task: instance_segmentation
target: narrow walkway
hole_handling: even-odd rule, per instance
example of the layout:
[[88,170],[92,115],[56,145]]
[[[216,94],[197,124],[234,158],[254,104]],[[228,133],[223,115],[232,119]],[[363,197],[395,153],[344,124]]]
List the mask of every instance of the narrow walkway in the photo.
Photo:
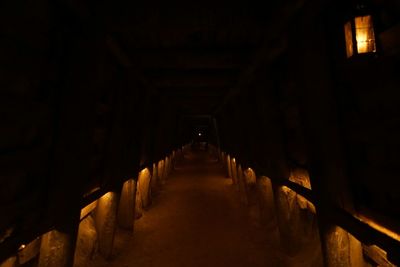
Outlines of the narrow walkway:
[[154,200],[153,204],[143,217],[136,221],[134,237],[127,240],[119,250],[114,260],[104,266],[117,267],[129,267],[133,266],[148,267],[159,267],[226,266],[248,266],[252,267],[263,266],[278,266],[273,247],[276,244],[271,244],[267,231],[263,231],[247,214],[247,209],[240,203],[230,179],[225,178],[222,165],[204,151],[185,155],[185,159],[176,168],[159,194]]

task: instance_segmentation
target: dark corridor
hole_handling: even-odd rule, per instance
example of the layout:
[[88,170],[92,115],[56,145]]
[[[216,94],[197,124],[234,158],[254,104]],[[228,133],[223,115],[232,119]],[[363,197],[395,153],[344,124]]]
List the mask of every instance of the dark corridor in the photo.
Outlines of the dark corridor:
[[[117,255],[123,243],[135,248],[133,254],[146,260],[147,252],[138,242],[148,242],[142,227],[147,218],[157,216],[163,198],[179,200],[189,205],[190,190],[177,194],[167,192],[180,184],[183,166],[197,166],[194,173],[188,170],[188,177],[205,176],[198,182],[208,184],[207,168],[215,167],[216,183],[230,200],[213,201],[204,196],[204,203],[193,201],[193,226],[204,222],[201,214],[218,209],[229,211],[223,204],[231,203],[239,213],[242,221],[227,228],[219,227],[208,252],[196,254],[188,261],[194,266],[214,257],[214,263],[245,266],[302,266],[355,267],[398,266],[400,261],[400,195],[399,169],[400,163],[400,74],[400,3],[396,0],[364,0],[338,1],[294,0],[266,2],[262,4],[226,1],[187,2],[84,0],[7,0],[0,4],[0,267],[95,267],[95,263],[113,264],[121,260]],[[243,230],[230,245],[233,252],[242,245],[246,255],[234,252],[230,259],[212,253],[224,238],[216,237],[238,231]],[[216,212],[206,218],[215,220],[214,225],[222,224],[226,218]],[[216,162],[188,161],[193,155],[208,156]],[[161,266],[156,254],[143,265]],[[271,250],[261,244],[270,237],[276,238]],[[204,249],[206,234],[196,236]],[[249,239],[240,239],[250,230]],[[183,250],[196,245],[187,243]]]
[[152,205],[135,224],[135,232],[131,239],[126,240],[124,231],[116,235],[121,245],[117,245],[114,253],[118,256],[111,263],[98,258],[94,266],[104,267],[109,266],[146,266],[245,266],[285,266],[279,264],[285,260],[278,248],[277,230],[272,227],[265,227],[261,223],[259,214],[254,214],[238,201],[231,179],[227,179],[224,167],[218,159],[217,154],[201,151],[193,152],[187,148],[185,155],[176,164],[175,171],[171,173],[166,184],[153,200]]

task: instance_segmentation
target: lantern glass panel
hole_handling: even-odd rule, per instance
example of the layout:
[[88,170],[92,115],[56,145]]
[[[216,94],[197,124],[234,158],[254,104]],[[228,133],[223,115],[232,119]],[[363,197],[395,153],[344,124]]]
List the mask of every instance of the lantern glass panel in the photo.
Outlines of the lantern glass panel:
[[353,51],[353,41],[352,26],[350,21],[344,25],[345,38],[346,46],[346,53],[348,58],[352,56],[354,52]]
[[354,21],[355,23],[356,38],[357,44],[357,52],[358,54],[376,52],[376,47],[372,17],[369,15],[365,16],[362,16],[356,17]]

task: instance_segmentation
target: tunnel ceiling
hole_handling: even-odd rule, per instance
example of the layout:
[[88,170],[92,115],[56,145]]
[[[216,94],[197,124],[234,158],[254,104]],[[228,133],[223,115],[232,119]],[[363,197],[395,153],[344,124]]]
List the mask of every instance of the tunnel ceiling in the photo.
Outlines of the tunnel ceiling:
[[[118,17],[114,23],[115,27],[114,31],[119,41],[128,55],[140,69],[143,76],[158,94],[168,103],[184,114],[212,114],[218,107],[223,99],[236,84],[240,76],[251,64],[253,56],[262,43],[265,35],[265,26],[268,20],[268,13],[263,7],[238,5],[230,3],[202,3],[198,5],[191,2],[184,4],[168,4],[160,5],[146,4],[132,7],[129,12],[125,12],[125,18]],[[120,7],[119,12],[127,7]]]

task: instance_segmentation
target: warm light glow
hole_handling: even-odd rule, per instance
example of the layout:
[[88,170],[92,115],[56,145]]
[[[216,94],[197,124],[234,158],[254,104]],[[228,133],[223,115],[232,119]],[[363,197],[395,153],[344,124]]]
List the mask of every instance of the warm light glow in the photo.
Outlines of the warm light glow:
[[298,168],[298,169],[293,170],[290,175],[289,180],[306,188],[311,190],[311,184],[308,171],[307,170]]
[[375,245],[373,245],[369,247],[372,248],[375,250],[380,251],[378,252],[384,255],[387,256],[387,252],[379,247]]
[[282,186],[281,189],[285,194],[287,194],[291,192],[292,192],[292,190],[286,186]]
[[383,226],[364,216],[360,214],[354,215],[356,218],[362,222],[365,223],[376,230],[398,241],[400,241],[400,234],[397,233]]
[[138,181],[139,184],[146,184],[150,181],[151,177],[151,174],[148,168],[145,168],[139,172]]
[[100,198],[105,199],[110,199],[111,198],[113,193],[111,192],[109,192],[105,194]]
[[359,54],[363,53],[376,52],[375,38],[374,34],[374,30],[372,21],[372,17],[369,15],[365,16],[355,17],[355,27],[356,35],[357,47],[357,51]]
[[281,189],[283,193],[293,198],[295,197],[297,201],[297,203],[301,209],[307,209],[311,212],[315,214],[316,213],[316,209],[313,203],[309,201],[305,198],[286,186],[282,186]]
[[[27,244],[21,244],[16,255],[18,259],[18,264],[16,265],[11,265],[14,266],[27,266],[24,264],[30,261],[34,258],[38,256],[40,252],[41,238],[42,237],[37,237]],[[7,266],[12,266],[10,265],[6,265],[4,266],[0,264],[0,266],[4,267]]]
[[353,51],[353,36],[351,22],[347,22],[344,27],[345,35],[346,49],[346,53],[348,58],[352,56],[353,56],[354,52]]
[[97,207],[97,200],[94,201],[82,209],[81,208],[80,219],[81,220],[84,218],[90,213]]
[[[372,53],[376,52],[376,46],[374,30],[373,23],[371,14],[364,16],[359,16],[354,18],[354,20],[348,22],[344,25],[344,29],[346,46],[346,53],[348,58],[355,54]],[[354,26],[354,32],[352,31]],[[353,43],[355,39],[356,43]]]
[[[335,226],[329,235],[331,240],[330,242],[334,242],[341,245],[342,247],[336,249],[342,249],[347,246],[350,259],[353,263],[351,266],[366,266],[364,259],[366,256],[370,260],[375,263],[373,266],[397,267],[394,265],[387,259],[387,252],[381,248],[375,245],[367,245],[363,243],[355,237],[349,232],[338,226]],[[347,240],[348,244],[346,245],[343,243]]]
[[202,134],[200,133],[198,133],[198,136],[202,136]]
[[145,168],[141,170],[139,174],[143,175],[144,174],[150,173],[149,169],[147,168]]
[[125,181],[122,187],[119,200],[118,215],[117,213],[119,223],[122,228],[127,229],[132,229],[133,225],[134,218],[135,200],[135,196],[136,184],[135,180],[131,178],[131,179]]
[[396,265],[395,265],[389,261],[387,256],[387,252],[381,248],[375,245],[369,245],[371,246],[363,245],[363,251],[365,255],[377,264],[377,266],[388,267],[396,267]]
[[245,173],[246,183],[250,185],[252,184],[256,184],[256,182],[257,178],[255,173],[253,169],[249,168],[247,168],[244,173]]

